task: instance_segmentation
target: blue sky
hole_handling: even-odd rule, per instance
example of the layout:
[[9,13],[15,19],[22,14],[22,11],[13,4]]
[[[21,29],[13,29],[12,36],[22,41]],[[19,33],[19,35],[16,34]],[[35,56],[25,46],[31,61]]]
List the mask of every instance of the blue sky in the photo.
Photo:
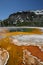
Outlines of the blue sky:
[[2,20],[8,18],[9,15],[13,13],[18,11],[31,10],[38,10],[36,9],[40,10],[43,9],[43,0],[0,0],[0,20]]

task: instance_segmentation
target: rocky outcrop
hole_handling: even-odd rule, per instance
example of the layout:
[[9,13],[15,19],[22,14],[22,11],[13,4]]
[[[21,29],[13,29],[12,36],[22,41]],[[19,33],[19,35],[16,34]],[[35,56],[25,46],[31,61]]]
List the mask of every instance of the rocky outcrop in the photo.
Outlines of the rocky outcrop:
[[43,10],[39,11],[41,10],[37,10],[35,11],[23,11],[14,13],[10,15],[9,15],[8,19],[6,19],[2,22],[1,23],[2,26],[38,26],[39,28],[39,26],[43,27]]

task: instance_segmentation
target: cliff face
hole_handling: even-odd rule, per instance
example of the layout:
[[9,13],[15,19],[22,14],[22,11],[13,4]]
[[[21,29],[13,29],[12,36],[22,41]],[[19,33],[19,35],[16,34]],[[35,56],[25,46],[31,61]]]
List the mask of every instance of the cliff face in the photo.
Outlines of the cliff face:
[[11,14],[8,18],[9,19],[4,20],[2,25],[5,26],[42,26],[43,28],[43,11],[21,11],[23,12],[19,12]]

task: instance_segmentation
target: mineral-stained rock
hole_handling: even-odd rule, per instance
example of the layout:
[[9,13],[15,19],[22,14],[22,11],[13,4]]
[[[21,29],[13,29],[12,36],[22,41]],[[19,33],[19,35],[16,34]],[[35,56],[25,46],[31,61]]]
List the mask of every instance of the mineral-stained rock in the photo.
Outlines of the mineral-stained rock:
[[9,53],[4,49],[0,48],[0,65],[6,65],[9,58]]

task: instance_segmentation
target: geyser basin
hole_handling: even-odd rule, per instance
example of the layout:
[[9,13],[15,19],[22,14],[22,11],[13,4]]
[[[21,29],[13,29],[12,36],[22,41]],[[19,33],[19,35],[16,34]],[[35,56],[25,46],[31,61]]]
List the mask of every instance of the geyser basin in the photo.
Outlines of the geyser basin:
[[[21,46],[23,48],[23,62],[26,65],[26,61],[27,61],[28,65],[32,64],[31,65],[34,64],[34,65],[37,64],[37,65],[43,65],[43,35],[37,35],[37,34],[34,34],[34,35],[16,35],[16,36],[11,36],[12,42],[14,45],[17,45],[19,47]],[[27,57],[27,59],[26,58]],[[35,63],[35,62],[37,62]],[[31,63],[29,64],[29,63]],[[42,63],[40,64],[40,63]],[[28,59],[28,60],[27,59]],[[32,60],[33,59],[33,60]]]

